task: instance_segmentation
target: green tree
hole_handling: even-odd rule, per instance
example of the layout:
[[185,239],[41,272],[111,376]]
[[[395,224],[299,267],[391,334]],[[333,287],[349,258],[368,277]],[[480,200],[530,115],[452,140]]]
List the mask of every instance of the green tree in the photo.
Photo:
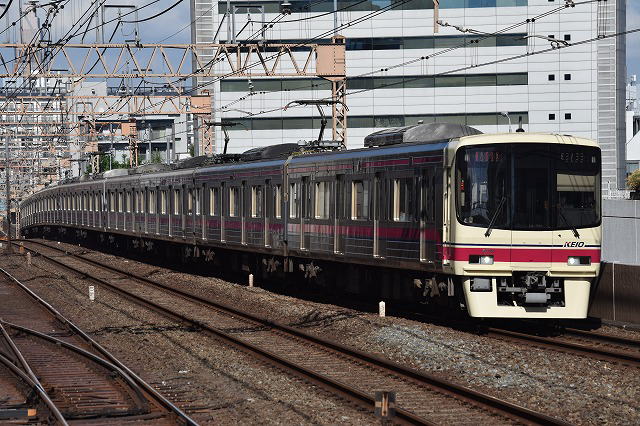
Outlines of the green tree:
[[640,169],[635,171],[627,177],[627,186],[630,190],[635,191],[639,191],[640,189]]
[[151,163],[158,164],[162,163],[163,162],[159,150],[156,150],[152,152],[151,159]]

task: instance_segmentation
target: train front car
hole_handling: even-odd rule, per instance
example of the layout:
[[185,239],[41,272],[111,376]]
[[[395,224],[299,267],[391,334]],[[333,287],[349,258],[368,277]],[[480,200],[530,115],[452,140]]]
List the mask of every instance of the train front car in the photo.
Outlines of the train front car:
[[462,138],[450,148],[447,172],[450,191],[448,206],[449,229],[445,229],[445,245],[443,249],[443,266],[461,279],[469,315],[473,317],[542,318],[586,318],[590,289],[599,272],[601,233],[601,154],[596,142],[568,136],[527,133],[512,133],[500,135],[476,135]]

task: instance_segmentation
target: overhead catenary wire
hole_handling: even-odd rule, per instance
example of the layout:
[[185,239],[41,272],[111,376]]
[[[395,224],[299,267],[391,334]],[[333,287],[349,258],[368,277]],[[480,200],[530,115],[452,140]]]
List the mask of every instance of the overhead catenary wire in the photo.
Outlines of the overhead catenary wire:
[[[560,12],[568,8],[603,1],[601,0],[585,0],[585,1],[559,6],[550,10],[508,26],[495,32],[480,34],[470,42],[465,41],[455,46],[449,47],[433,53],[425,55],[397,64],[385,67],[357,75],[349,77],[354,78],[364,77],[393,69],[399,68],[416,63],[419,63],[426,60],[449,53],[468,46],[472,43],[478,43],[483,40],[502,34],[504,34],[519,27],[527,24],[547,17]],[[247,94],[216,110],[217,111],[223,111],[226,106],[231,106],[243,100],[248,96],[252,96],[255,94],[267,94],[280,92],[283,90],[272,90],[270,91],[260,91]],[[305,88],[312,89],[318,86],[317,84],[313,84],[297,87],[296,90],[305,89]],[[423,77],[428,79],[431,75]]]

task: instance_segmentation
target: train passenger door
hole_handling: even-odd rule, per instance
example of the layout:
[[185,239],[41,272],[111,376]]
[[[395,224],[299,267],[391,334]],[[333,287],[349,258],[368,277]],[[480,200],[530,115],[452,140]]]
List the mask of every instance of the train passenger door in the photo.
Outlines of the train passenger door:
[[334,192],[335,193],[334,208],[334,253],[341,254],[344,252],[344,236],[342,232],[342,222],[345,218],[346,193],[344,175],[336,175],[336,183],[335,181],[336,188]]
[[379,232],[381,212],[381,201],[382,187],[381,189],[382,182],[381,173],[376,173],[374,177],[373,200],[373,257],[380,257],[380,249]]
[[225,201],[226,197],[225,196],[226,192],[225,191],[225,183],[221,182],[219,191],[220,195],[220,233],[220,242],[226,242],[225,229],[225,214],[224,216],[226,202]]
[[182,185],[180,204],[181,202],[181,231],[183,238],[186,238],[187,234],[186,218],[187,206],[187,201],[188,196],[187,189],[186,185]]
[[250,206],[248,206],[247,187],[246,181],[242,181],[240,191],[240,200],[239,204],[241,209],[240,213],[241,223],[241,244],[245,245],[247,244],[246,239],[246,215],[250,213]]
[[270,217],[272,217],[274,211],[273,207],[274,203],[273,188],[270,180],[266,180],[264,187],[264,194],[262,198],[263,206],[264,221],[263,226],[263,238],[265,247],[271,247],[270,221]]
[[423,169],[421,175],[419,200],[419,257],[421,262],[433,261],[428,245],[428,231],[432,226],[431,217],[431,213],[433,206],[429,196],[434,189],[430,185],[431,172],[430,174],[428,169]]
[[311,216],[312,205],[311,204],[311,188],[308,177],[302,177],[301,182],[301,193],[302,209],[300,216],[300,249],[305,250],[309,250],[309,234],[307,228],[307,224],[308,220]]

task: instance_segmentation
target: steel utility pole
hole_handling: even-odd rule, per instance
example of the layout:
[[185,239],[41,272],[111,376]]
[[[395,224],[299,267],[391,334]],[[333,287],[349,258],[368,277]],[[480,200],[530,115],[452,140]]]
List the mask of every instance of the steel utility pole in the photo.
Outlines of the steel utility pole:
[[6,209],[7,231],[6,230],[7,241],[6,254],[12,254],[11,237],[11,217],[10,215],[11,211],[10,206],[11,202],[10,191],[10,180],[9,176],[10,168],[9,143],[9,137],[5,132],[5,174],[6,196]]
[[152,148],[151,129],[151,125],[152,124],[148,123],[148,147],[147,162],[150,163],[152,162]]
[[112,159],[114,154],[113,153],[114,137],[113,128],[113,124],[114,123],[110,122],[110,141],[109,160],[109,170],[112,170]]

